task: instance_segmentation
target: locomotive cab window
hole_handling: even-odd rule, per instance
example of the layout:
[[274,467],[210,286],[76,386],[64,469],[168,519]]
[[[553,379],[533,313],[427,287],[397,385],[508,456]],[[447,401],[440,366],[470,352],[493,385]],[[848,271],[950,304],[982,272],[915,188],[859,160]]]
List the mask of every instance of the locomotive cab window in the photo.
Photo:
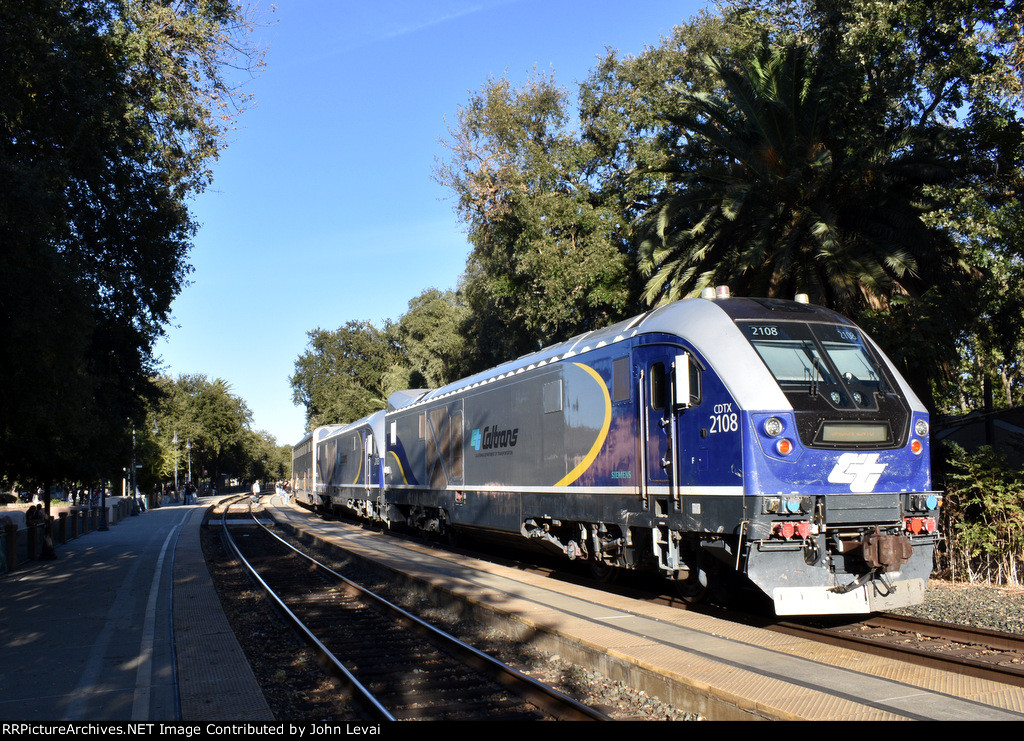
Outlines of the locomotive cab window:
[[700,405],[700,367],[690,354],[682,354],[677,357],[674,369],[676,375],[674,389],[672,383],[670,370],[663,361],[652,364],[649,371],[650,382],[650,406],[653,411],[663,411],[673,403],[673,393],[678,397],[674,400],[676,406],[685,408]]
[[667,396],[668,386],[666,376],[665,365],[661,362],[657,362],[652,365],[650,369],[650,404],[653,411],[663,411],[667,405]]
[[877,410],[876,395],[890,388],[881,366],[861,334],[855,327],[790,322],[768,323],[744,322],[741,326],[752,345],[785,392],[790,393],[804,392],[812,397],[821,397],[834,408],[849,410]]
[[674,368],[676,378],[675,403],[679,408],[688,408],[698,406],[701,402],[702,395],[701,386],[701,373],[702,369],[699,363],[691,353],[683,353],[676,357]]

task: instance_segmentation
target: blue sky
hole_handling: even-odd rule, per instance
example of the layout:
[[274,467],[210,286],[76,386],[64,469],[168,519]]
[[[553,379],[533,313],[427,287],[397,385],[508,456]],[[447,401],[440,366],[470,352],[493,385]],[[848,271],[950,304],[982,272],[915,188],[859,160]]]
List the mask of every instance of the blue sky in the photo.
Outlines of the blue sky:
[[156,349],[165,374],[201,374],[225,380],[253,412],[253,428],[269,432],[281,444],[296,442],[304,432],[304,408],[293,404],[289,377],[312,329],[335,329],[350,320],[368,320],[379,326],[404,314],[410,300],[428,288],[455,288],[470,250],[446,191],[431,179],[436,160],[445,156],[440,142],[459,107],[491,77],[521,82],[535,69],[553,73],[557,82],[572,91],[609,47],[627,56],[654,45],[707,4],[695,1],[641,0],[635,3],[607,0],[470,0],[354,2],[347,0],[280,0],[271,26],[259,32],[267,47],[267,69],[248,85],[258,104],[244,114],[214,169],[214,184],[193,203],[193,215],[200,226],[191,255],[195,273],[172,307],[172,325]]

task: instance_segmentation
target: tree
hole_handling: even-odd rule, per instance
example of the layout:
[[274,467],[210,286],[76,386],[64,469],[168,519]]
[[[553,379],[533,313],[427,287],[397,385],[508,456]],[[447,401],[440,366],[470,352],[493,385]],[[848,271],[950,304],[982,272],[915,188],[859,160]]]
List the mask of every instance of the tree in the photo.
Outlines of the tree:
[[222,76],[223,51],[245,47],[243,14],[232,2],[188,0],[174,4],[124,0],[28,0],[0,5],[0,45],[6,58],[0,72],[0,312],[0,467],[12,475],[36,477],[97,475],[119,469],[129,453],[131,423],[141,421],[153,371],[153,347],[168,319],[170,304],[188,278],[187,255],[194,229],[185,201],[209,181],[209,160],[217,155],[224,123],[209,104],[217,94],[231,101],[230,88]]
[[253,100],[243,87],[255,72],[263,67],[264,50],[250,42],[251,32],[261,21],[259,12],[234,0],[182,0],[155,2],[151,0],[93,0],[112,7],[109,33],[117,44],[122,57],[131,95],[126,113],[145,136],[156,167],[177,197],[203,190],[212,180],[211,163],[218,157],[235,120]]
[[446,142],[452,158],[437,167],[435,178],[454,192],[459,216],[466,225],[472,249],[459,291],[469,310],[468,346],[478,354],[472,366],[478,370],[608,322],[626,311],[630,301],[628,260],[615,233],[621,225],[616,215],[596,199],[586,168],[588,154],[566,127],[568,105],[567,94],[550,79],[534,76],[518,91],[505,79],[490,82],[457,113],[457,123]]
[[[897,357],[924,396],[954,380],[952,359],[990,316],[972,302],[980,293],[996,294],[993,276],[1010,272],[1018,255],[1007,258],[997,245],[1006,242],[1021,180],[1020,40],[1004,30],[1021,19],[1019,3],[943,0],[939,3],[826,0],[781,4],[743,0],[726,4],[718,18],[703,17],[660,47],[628,61],[608,58],[586,88],[584,133],[598,146],[611,188],[627,194],[622,207],[636,215],[649,302],[691,295],[708,283],[729,283],[737,293],[790,296],[802,291],[865,322]],[[712,64],[699,63],[709,48],[716,50]]]
[[929,286],[956,280],[940,273],[958,262],[949,238],[929,227],[923,216],[938,207],[926,188],[952,181],[957,167],[954,157],[932,151],[931,144],[903,131],[890,132],[880,144],[849,140],[842,121],[831,120],[834,75],[818,63],[807,46],[792,45],[774,48],[763,47],[739,70],[717,61],[712,64],[724,87],[725,98],[698,92],[684,95],[684,107],[664,113],[671,126],[687,133],[681,158],[664,169],[674,188],[649,209],[642,221],[641,269],[651,274],[644,297],[652,304],[699,294],[704,287],[727,283],[742,295],[788,296],[808,292],[814,301],[854,316],[867,307],[884,306],[893,292],[919,297]]
[[307,426],[311,429],[319,425],[348,423],[386,407],[388,391],[384,379],[390,368],[403,362],[401,351],[387,328],[380,330],[367,321],[351,321],[334,331],[319,329],[307,333],[309,338],[307,349],[296,361],[294,374],[290,379],[295,403],[306,406]]
[[190,466],[194,480],[207,479],[216,483],[225,475],[243,478],[256,470],[263,448],[253,440],[257,433],[251,431],[252,414],[245,402],[231,392],[230,385],[221,379],[210,380],[204,375],[184,375],[174,379],[164,376],[155,379],[154,383],[160,394],[159,401],[151,410],[146,426],[139,432],[156,444],[157,456],[148,472],[153,479],[166,482],[175,480],[177,470],[179,483],[186,479],[185,473]]
[[409,302],[407,311],[390,329],[390,333],[400,351],[400,360],[387,371],[384,384],[388,393],[405,389],[436,388],[452,382],[468,372],[467,360],[468,346],[463,332],[471,314],[456,292],[433,289],[426,290]]

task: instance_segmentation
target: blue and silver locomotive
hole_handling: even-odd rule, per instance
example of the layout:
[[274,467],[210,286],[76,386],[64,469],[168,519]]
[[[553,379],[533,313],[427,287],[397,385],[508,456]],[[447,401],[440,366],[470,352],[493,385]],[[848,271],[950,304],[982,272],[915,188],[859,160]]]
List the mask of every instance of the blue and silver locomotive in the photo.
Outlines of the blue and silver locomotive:
[[739,576],[769,597],[779,615],[857,613],[890,609],[920,602],[931,568],[941,496],[931,490],[927,410],[876,345],[847,318],[805,302],[711,296],[677,302],[604,329],[586,334],[436,390],[403,392],[392,396],[387,410],[351,425],[312,432],[315,485],[310,504],[346,508],[379,521],[443,533],[463,530],[527,539],[604,571],[654,569],[673,579],[686,599],[699,599],[716,577]]

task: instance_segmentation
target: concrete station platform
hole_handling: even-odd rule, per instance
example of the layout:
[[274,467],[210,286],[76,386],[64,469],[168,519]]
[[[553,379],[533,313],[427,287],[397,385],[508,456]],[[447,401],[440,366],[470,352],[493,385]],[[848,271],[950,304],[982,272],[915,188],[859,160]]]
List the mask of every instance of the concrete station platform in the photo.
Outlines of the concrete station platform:
[[650,693],[682,710],[700,713],[709,719],[840,720],[1024,720],[1024,689],[885,659],[741,625],[669,606],[657,605],[560,582],[494,564],[433,551],[418,544],[386,538],[369,530],[321,520],[298,506],[281,506],[280,498],[271,498],[269,510],[277,520],[434,586],[502,618],[524,641]]
[[199,535],[204,512],[213,500],[201,500],[198,505],[171,504],[120,520],[105,531],[91,531],[56,547],[56,560],[34,561],[0,577],[0,720],[20,722],[53,721],[274,721],[271,712],[221,608],[201,551]]

